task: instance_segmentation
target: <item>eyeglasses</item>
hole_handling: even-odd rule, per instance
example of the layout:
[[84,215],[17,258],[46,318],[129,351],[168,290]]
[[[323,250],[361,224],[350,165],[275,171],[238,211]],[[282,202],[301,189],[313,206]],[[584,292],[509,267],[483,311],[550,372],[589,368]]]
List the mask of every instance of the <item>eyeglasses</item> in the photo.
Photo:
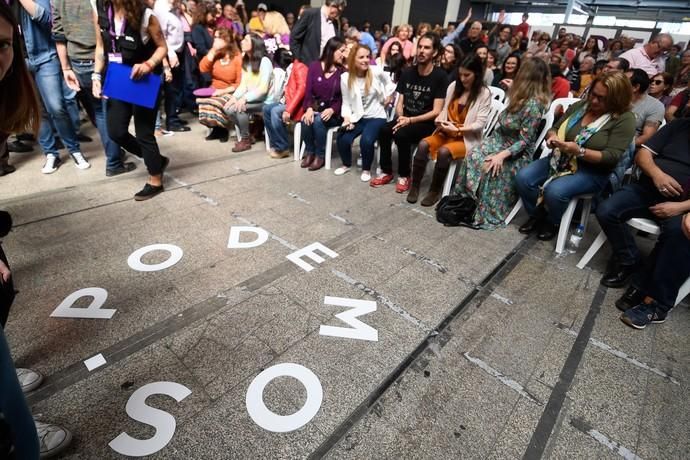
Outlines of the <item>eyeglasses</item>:
[[664,84],[664,80],[653,80],[652,79],[651,84],[656,84],[660,85]]

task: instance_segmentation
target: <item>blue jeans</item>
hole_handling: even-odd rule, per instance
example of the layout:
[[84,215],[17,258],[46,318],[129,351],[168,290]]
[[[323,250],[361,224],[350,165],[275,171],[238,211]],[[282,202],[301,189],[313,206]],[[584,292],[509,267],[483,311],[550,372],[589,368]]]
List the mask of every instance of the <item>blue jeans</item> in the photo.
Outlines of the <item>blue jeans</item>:
[[340,125],[342,122],[342,118],[336,114],[332,115],[327,122],[322,121],[320,113],[315,113],[312,125],[306,125],[303,121],[301,124],[301,135],[306,147],[305,150],[305,154],[311,154],[321,158],[325,158],[326,139],[328,129]]
[[[39,142],[45,154],[51,154],[58,155],[55,139],[51,127],[51,121],[60,137],[70,153],[80,152],[80,147],[77,137],[78,126],[75,125],[73,118],[75,114],[74,107],[70,108],[67,102],[67,97],[72,95],[73,91],[66,86],[59,61],[57,56],[49,61],[32,68],[37,86],[45,109],[39,133]],[[76,99],[72,97],[74,105],[76,106]]]
[[71,65],[80,85],[81,91],[85,96],[82,100],[86,103],[90,103],[93,109],[95,121],[104,149],[107,161],[106,164],[106,169],[116,169],[123,166],[123,161],[124,153],[118,144],[110,139],[107,128],[106,116],[107,108],[106,98],[96,99],[92,94],[92,82],[91,77],[94,67],[94,61],[84,61],[72,60]]
[[350,167],[352,163],[352,145],[354,140],[361,135],[360,146],[362,161],[362,167],[364,171],[370,171],[374,155],[374,143],[377,141],[380,129],[384,126],[387,120],[382,118],[371,118],[367,119],[363,118],[354,124],[353,130],[343,132],[338,136],[337,143],[337,148],[344,166]]
[[630,227],[625,223],[632,218],[641,218],[657,220],[648,208],[667,200],[656,188],[651,180],[644,175],[639,182],[628,184],[624,186],[610,197],[598,205],[596,216],[612,247],[614,257],[622,265],[634,265],[642,259]]
[[39,442],[33,418],[30,412],[19,384],[14,366],[5,337],[3,329],[0,327],[0,411],[11,428],[14,446],[14,458],[35,460],[39,459]]
[[282,118],[282,114],[285,110],[286,106],[284,104],[276,103],[263,105],[263,114],[264,124],[268,134],[270,143],[270,147],[279,152],[289,150],[288,132]]
[[[609,172],[600,172],[580,161],[577,173],[560,177],[550,182],[544,190],[544,204],[548,214],[548,219],[551,224],[558,225],[571,199],[577,195],[601,192],[608,182]],[[535,161],[520,170],[516,176],[516,187],[528,214],[533,217],[536,212],[536,204],[540,187],[549,178],[549,156]]]

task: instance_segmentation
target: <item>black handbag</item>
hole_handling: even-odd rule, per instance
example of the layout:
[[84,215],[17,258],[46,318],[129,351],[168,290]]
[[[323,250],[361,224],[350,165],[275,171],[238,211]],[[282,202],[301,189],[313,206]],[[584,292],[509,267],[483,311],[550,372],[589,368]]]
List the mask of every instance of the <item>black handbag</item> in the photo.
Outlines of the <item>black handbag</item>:
[[444,196],[436,206],[436,217],[437,221],[445,226],[458,226],[471,223],[477,206],[475,201],[472,197],[465,195]]

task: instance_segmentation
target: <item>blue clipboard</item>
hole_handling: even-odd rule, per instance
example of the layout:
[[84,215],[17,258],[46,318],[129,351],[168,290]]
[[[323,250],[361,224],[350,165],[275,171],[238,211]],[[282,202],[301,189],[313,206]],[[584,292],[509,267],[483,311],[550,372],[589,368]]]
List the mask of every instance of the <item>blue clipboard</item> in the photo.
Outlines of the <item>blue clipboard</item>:
[[106,97],[153,109],[155,107],[161,84],[161,76],[154,74],[149,74],[138,80],[133,80],[130,78],[132,67],[130,66],[118,63],[109,63],[107,69],[103,93]]

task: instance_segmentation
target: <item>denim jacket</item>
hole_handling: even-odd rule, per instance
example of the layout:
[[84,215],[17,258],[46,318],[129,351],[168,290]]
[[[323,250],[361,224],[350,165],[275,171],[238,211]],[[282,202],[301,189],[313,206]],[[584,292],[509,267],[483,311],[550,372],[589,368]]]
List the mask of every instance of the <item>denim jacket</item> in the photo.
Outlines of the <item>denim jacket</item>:
[[34,17],[30,16],[26,10],[20,6],[20,16],[19,20],[26,47],[28,61],[31,66],[35,67],[58,57],[54,41],[51,34],[52,29],[50,0],[34,0],[36,4]]

